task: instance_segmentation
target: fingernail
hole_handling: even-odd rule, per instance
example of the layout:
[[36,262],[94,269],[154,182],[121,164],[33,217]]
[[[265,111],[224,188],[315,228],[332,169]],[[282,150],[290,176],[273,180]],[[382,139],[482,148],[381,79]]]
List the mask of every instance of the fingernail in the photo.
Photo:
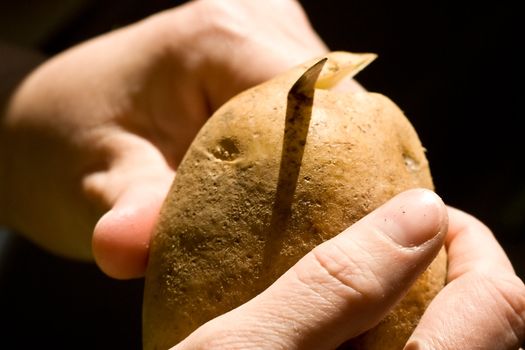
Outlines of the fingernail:
[[448,222],[445,205],[439,196],[430,190],[422,189],[416,189],[404,192],[396,196],[382,207],[377,213],[383,217],[379,221],[379,228],[396,243],[402,246],[409,247],[420,246],[437,235],[445,231]]

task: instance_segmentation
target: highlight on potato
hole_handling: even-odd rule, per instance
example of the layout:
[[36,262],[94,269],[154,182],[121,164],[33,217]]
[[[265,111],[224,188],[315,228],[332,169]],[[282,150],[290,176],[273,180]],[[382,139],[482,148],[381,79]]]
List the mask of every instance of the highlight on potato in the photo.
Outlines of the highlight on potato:
[[[433,188],[431,175],[423,147],[413,127],[398,107],[386,97],[377,93],[346,91],[336,88],[371,62],[376,55],[333,52],[326,56],[298,66],[264,83],[240,93],[217,110],[200,131],[185,155],[163,206],[151,246],[144,293],[143,316],[143,349],[166,349],[178,343],[205,322],[244,303],[260,293],[316,245],[336,235],[399,192],[416,187]],[[401,349],[430,301],[444,285],[446,274],[446,254],[443,248],[434,261],[415,283],[408,293],[379,325],[343,346],[353,349]]]

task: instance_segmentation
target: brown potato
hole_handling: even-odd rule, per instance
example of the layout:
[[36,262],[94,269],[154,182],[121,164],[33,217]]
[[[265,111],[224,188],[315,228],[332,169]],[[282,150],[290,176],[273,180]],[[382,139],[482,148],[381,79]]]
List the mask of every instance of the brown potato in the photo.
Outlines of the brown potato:
[[[176,344],[205,322],[238,306],[260,293],[313,247],[337,234],[399,192],[416,187],[433,188],[427,160],[416,132],[398,107],[386,97],[375,93],[337,91],[337,83],[351,76],[373,59],[375,55],[332,52],[326,61],[303,65],[238,95],[221,107],[200,131],[183,160],[162,210],[152,243],[145,287],[143,314],[144,349],[166,349]],[[363,349],[401,349],[429,302],[445,283],[446,255],[443,251],[401,302],[377,327],[345,345]]]

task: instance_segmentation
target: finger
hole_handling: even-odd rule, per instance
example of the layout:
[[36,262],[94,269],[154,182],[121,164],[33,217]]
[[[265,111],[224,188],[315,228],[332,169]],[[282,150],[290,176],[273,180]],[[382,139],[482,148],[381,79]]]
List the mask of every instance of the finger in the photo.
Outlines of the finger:
[[202,346],[209,348],[294,348],[333,349],[348,339],[354,337],[376,325],[403,295],[420,273],[424,270],[437,254],[442,244],[447,224],[446,208],[437,195],[427,190],[412,190],[399,195],[336,237],[320,245],[302,259],[263,293],[240,307],[205,324],[174,349],[198,348]]
[[457,209],[449,208],[450,225],[446,240],[449,258],[449,281],[453,280],[470,271],[477,270],[501,270],[513,273],[514,271],[510,261],[502,248],[497,242],[489,228],[473,217]]
[[85,186],[94,197],[102,198],[111,209],[100,218],[94,229],[92,240],[92,249],[96,262],[103,272],[112,277],[121,279],[134,278],[143,276],[146,268],[150,238],[162,204],[173,178],[174,173],[168,166],[161,154],[149,142],[132,135],[123,135],[112,139],[113,145],[119,150],[115,150],[115,157],[109,170],[98,174],[94,174],[85,181]]
[[111,277],[121,279],[138,278],[144,275],[146,267],[150,240],[165,194],[159,192],[156,188],[146,185],[138,185],[125,193],[120,197],[114,208],[109,211],[98,221],[93,233],[92,247],[96,263],[102,271]]
[[450,230],[446,240],[449,254],[449,272],[448,283],[432,302],[426,311],[408,342],[406,349],[517,349],[525,338],[525,285],[515,274],[509,261],[489,229],[473,217],[456,209],[449,208]]

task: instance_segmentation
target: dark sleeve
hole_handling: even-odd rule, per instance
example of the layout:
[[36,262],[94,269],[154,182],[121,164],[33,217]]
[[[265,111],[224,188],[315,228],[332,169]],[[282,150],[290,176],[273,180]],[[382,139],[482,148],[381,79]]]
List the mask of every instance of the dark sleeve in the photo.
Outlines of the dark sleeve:
[[29,72],[31,72],[34,68],[45,60],[44,55],[34,51],[27,49],[20,48],[9,45],[0,41],[0,115],[4,114],[4,109],[9,98],[17,86]]

